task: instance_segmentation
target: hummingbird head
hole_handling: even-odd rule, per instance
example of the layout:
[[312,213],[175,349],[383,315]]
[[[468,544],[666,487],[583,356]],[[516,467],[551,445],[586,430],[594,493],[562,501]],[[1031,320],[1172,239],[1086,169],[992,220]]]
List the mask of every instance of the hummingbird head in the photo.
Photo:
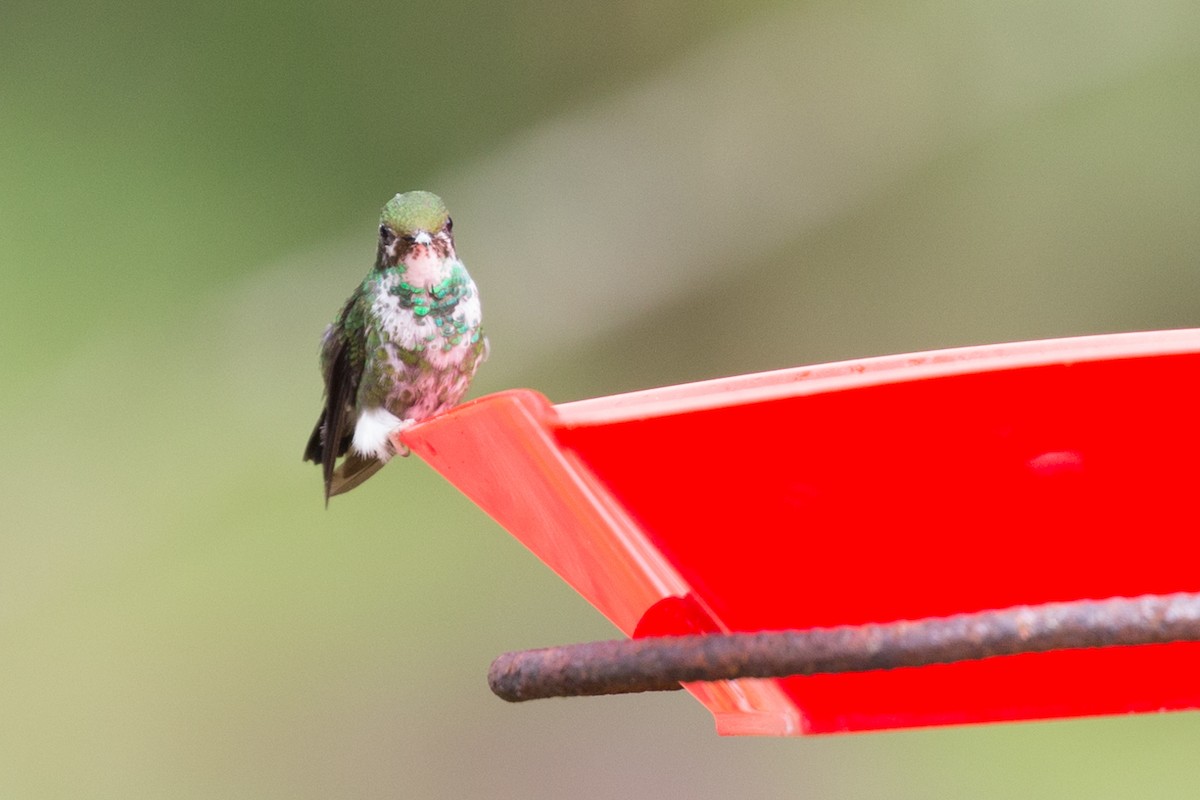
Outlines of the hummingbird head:
[[454,246],[452,234],[452,222],[445,204],[437,195],[423,191],[413,191],[396,195],[383,208],[379,229],[379,245],[377,263],[380,268],[392,267],[403,261],[407,263],[412,258],[433,256],[440,260],[454,257]]

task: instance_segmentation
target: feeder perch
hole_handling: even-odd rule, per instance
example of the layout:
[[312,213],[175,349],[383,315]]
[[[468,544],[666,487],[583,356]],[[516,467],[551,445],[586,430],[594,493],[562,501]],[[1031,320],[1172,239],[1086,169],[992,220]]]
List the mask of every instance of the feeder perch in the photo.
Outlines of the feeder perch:
[[[1200,369],[1200,330],[1178,330],[970,347],[767,372],[554,405],[534,391],[514,390],[483,397],[404,431],[402,440],[548,565],[627,635],[635,638],[716,633],[807,630],[917,620],[1020,606],[1200,591]],[[786,735],[1200,708],[1200,642],[1177,643],[1043,652],[903,669],[685,684],[713,714],[720,733]]]

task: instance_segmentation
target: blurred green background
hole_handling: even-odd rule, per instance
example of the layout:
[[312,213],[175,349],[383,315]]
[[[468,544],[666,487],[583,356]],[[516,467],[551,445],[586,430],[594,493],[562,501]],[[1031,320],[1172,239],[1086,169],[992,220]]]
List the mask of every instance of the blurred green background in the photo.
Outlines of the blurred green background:
[[1087,333],[1188,326],[1200,323],[1200,5],[1181,1],[775,3],[765,0],[388,4],[371,2],[222,5],[6,1],[0,9],[0,405],[5,472],[0,522],[0,796],[17,798],[748,797],[1194,797],[1200,715],[1181,714],[788,740],[718,739],[703,708],[683,694],[507,705],[489,695],[484,678],[490,658],[505,650],[608,637],[614,630],[522,548],[416,459],[399,462],[325,511],[318,471],[299,458],[319,407],[318,336],[371,261],[378,209],[396,191],[422,187],[442,193],[455,213],[459,248],[481,288],[493,347],[474,394],[525,384],[559,401],[693,379],[915,349]]

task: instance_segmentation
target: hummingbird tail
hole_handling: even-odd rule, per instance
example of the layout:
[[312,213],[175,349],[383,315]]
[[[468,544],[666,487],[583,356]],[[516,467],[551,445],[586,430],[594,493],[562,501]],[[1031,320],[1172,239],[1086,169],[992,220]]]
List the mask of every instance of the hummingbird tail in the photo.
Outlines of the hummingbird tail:
[[347,492],[355,488],[373,475],[383,466],[385,462],[373,457],[364,457],[351,450],[341,464],[333,474],[328,491],[329,497]]

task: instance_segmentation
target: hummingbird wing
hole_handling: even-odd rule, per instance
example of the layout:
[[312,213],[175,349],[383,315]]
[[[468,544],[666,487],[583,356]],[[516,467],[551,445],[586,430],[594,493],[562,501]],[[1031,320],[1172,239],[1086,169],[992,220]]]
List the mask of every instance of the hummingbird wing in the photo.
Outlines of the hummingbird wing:
[[[354,358],[354,353],[363,354],[366,342],[366,332],[360,327],[348,330],[344,325],[334,324],[324,337],[321,360],[325,368],[325,406],[306,447],[304,459],[322,465],[327,500],[337,492],[333,491],[334,471],[336,460],[348,451],[352,439],[356,417],[356,399],[363,368],[363,358]],[[352,297],[339,316],[339,324],[350,311],[358,297]]]

